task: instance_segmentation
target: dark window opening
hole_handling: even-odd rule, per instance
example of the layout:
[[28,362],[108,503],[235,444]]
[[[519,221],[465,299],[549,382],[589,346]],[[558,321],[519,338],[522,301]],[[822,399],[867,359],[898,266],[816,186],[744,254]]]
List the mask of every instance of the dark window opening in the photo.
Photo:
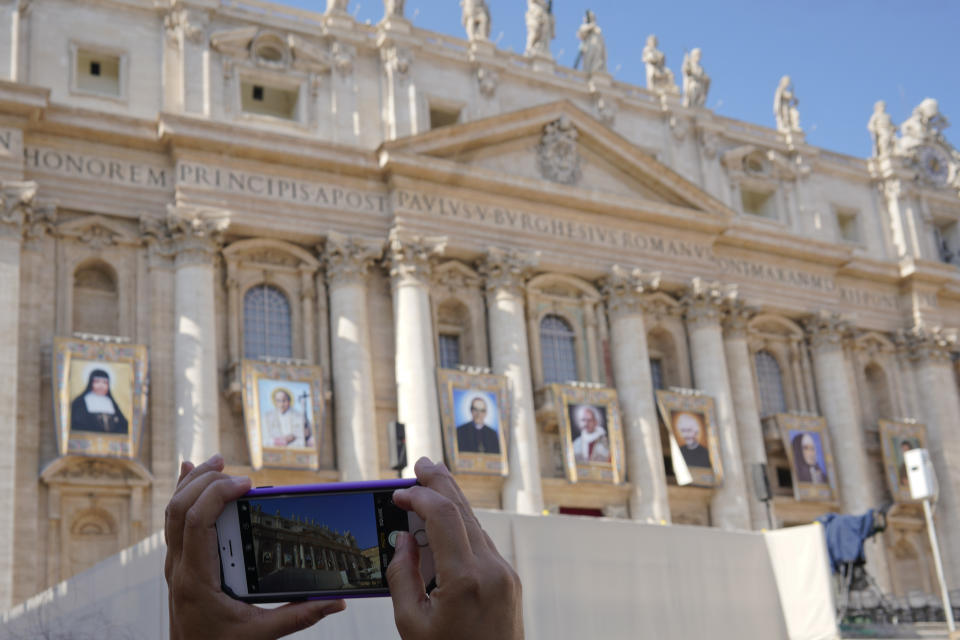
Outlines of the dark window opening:
[[563,515],[569,515],[593,517],[603,517],[603,512],[599,509],[585,508],[559,507],[559,513]]
[[778,486],[782,488],[792,488],[793,484],[792,475],[790,469],[786,467],[778,467],[776,469]]
[[101,76],[101,67],[100,62],[92,61],[90,64],[90,74],[94,76]]
[[253,99],[259,101],[263,101],[264,97],[264,87],[257,85],[253,85],[253,91],[252,95]]

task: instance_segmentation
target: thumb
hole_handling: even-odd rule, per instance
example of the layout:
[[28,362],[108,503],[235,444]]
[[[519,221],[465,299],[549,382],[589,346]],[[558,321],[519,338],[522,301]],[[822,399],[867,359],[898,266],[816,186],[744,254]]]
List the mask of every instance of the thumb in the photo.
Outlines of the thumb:
[[347,604],[341,599],[331,601],[314,601],[291,603],[275,609],[265,609],[257,608],[259,615],[250,625],[254,630],[250,637],[277,638],[288,635],[307,628],[315,624],[328,615],[344,610]]
[[422,605],[428,600],[419,566],[420,560],[419,549],[411,534],[404,532],[398,536],[396,543],[396,552],[387,570],[386,575],[394,608],[395,620],[399,629],[406,628],[420,618]]

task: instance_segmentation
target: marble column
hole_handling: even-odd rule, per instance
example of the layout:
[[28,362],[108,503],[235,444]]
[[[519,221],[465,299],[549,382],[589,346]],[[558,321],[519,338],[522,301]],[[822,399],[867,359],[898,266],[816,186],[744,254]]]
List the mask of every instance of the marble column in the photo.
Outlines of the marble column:
[[523,287],[526,279],[536,260],[536,255],[525,255],[494,248],[489,251],[485,259],[478,267],[485,281],[492,372],[507,377],[511,417],[508,445],[509,474],[505,481],[502,496],[502,506],[504,510],[528,514],[541,514],[543,507],[543,493],[540,475],[539,451],[528,343],[527,338]]
[[198,464],[219,451],[219,397],[217,345],[215,314],[215,262],[222,235],[229,223],[227,211],[184,207],[171,207],[167,217],[160,223],[147,223],[147,229],[153,236],[166,237],[171,241],[174,254],[174,333],[173,356],[174,400],[176,430],[175,435],[175,448],[177,463],[188,459]]
[[442,253],[447,240],[440,238],[427,238],[401,233],[394,230],[390,236],[388,255],[392,285],[396,348],[395,359],[398,420],[406,425],[407,466],[403,471],[404,476],[413,477],[413,464],[423,455],[437,462],[444,459],[439,414],[436,374],[437,365],[430,294],[431,260]]
[[379,456],[375,404],[374,381],[367,302],[367,283],[369,266],[382,255],[382,242],[373,242],[332,233],[327,236],[324,255],[329,287],[329,309],[332,356],[332,375],[337,453],[337,463],[342,481],[368,480],[379,478]]
[[940,491],[936,508],[936,525],[948,588],[953,589],[960,588],[960,438],[957,434],[960,421],[960,399],[950,357],[950,351],[957,349],[956,341],[936,329],[915,328],[901,333],[900,340],[907,347],[915,375],[921,420],[926,424],[928,449],[935,469]]
[[708,283],[696,277],[684,302],[695,386],[705,394],[713,398],[716,404],[718,439],[723,471],[723,485],[716,488],[711,502],[711,514],[714,525],[727,529],[750,529],[751,520],[735,413],[721,326],[724,309],[733,294],[718,283]]
[[856,393],[851,384],[848,365],[843,348],[843,338],[851,327],[837,314],[821,313],[805,322],[811,345],[815,382],[820,409],[827,423],[837,470],[841,509],[847,514],[859,514],[874,506],[870,488],[869,463],[862,431],[855,412]]
[[[12,182],[2,184],[2,200],[0,204],[0,306],[4,311],[0,316],[0,371],[15,372],[19,370],[19,328],[21,303],[20,278],[21,249],[24,228],[38,187],[34,182]],[[16,519],[11,515],[17,513],[15,501],[17,492],[12,489],[17,486],[17,386],[14,376],[9,384],[0,385],[0,437],[4,443],[0,450],[0,509],[8,516],[0,518],[0,610],[6,610],[13,604],[14,582],[14,548]]]
[[627,476],[630,483],[629,509],[632,519],[650,523],[670,522],[670,516],[665,469],[661,445],[657,412],[644,323],[643,295],[651,278],[638,270],[631,271],[615,265],[603,286],[609,312],[613,368],[619,402],[623,412],[626,450]]
[[768,519],[767,505],[756,498],[758,487],[754,486],[752,470],[755,465],[767,463],[767,459],[763,431],[758,409],[759,404],[755,394],[753,376],[753,365],[747,341],[747,324],[754,311],[738,301],[734,301],[728,308],[724,321],[724,346],[730,380],[734,412],[736,416],[740,447],[748,489],[748,498],[752,528],[757,529],[769,528],[773,519],[772,504]]

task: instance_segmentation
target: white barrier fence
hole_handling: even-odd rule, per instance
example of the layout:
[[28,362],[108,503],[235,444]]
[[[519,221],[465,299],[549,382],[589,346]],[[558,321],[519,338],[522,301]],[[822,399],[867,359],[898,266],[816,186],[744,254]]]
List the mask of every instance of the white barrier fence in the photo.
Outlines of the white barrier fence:
[[[832,640],[837,637],[825,543],[819,524],[769,532],[732,532],[700,527],[642,525],[630,521],[561,516],[539,517],[480,510],[479,518],[505,557],[513,564],[523,582],[526,637],[530,640],[571,640],[601,636],[606,640],[653,638],[665,640],[762,638],[766,640]],[[162,531],[0,616],[0,640],[68,637],[77,640],[163,639],[168,637],[167,596],[163,573],[165,546]],[[348,600],[348,609],[293,637],[323,639],[397,638],[389,599]]]

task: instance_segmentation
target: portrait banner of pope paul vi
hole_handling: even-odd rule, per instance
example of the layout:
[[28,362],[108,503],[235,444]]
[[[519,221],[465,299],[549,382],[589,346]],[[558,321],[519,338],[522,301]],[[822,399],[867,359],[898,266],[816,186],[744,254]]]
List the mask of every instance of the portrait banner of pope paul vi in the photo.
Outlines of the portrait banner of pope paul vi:
[[138,455],[141,432],[147,404],[148,388],[146,346],[65,338],[56,338],[54,348],[54,405],[59,455],[71,454],[133,458]]
[[571,482],[585,481],[618,484],[623,483],[625,464],[619,407],[616,391],[608,388],[590,388],[558,384],[552,384],[551,392],[558,409],[557,417],[565,474]]
[[678,484],[711,487],[719,486],[722,481],[723,472],[717,436],[715,401],[712,397],[693,392],[685,393],[676,391],[656,390],[656,396],[661,418],[669,436],[672,468]]
[[507,452],[510,411],[507,393],[507,381],[505,376],[446,369],[438,369],[438,384],[441,420],[447,457],[452,462],[451,469],[456,473],[465,473],[504,476],[508,474]]
[[903,455],[907,451],[917,448],[926,448],[926,429],[925,425],[913,422],[894,420],[879,420],[879,426],[884,472],[892,496],[895,502],[915,502],[911,497]]
[[319,367],[309,365],[270,363],[244,359],[242,366],[242,398],[245,424],[252,468],[273,467],[318,470],[322,447],[322,373]]
[[776,414],[775,418],[786,450],[792,474],[794,495],[797,501],[832,501],[836,499],[836,476],[833,457],[828,436],[825,417],[788,414]]

